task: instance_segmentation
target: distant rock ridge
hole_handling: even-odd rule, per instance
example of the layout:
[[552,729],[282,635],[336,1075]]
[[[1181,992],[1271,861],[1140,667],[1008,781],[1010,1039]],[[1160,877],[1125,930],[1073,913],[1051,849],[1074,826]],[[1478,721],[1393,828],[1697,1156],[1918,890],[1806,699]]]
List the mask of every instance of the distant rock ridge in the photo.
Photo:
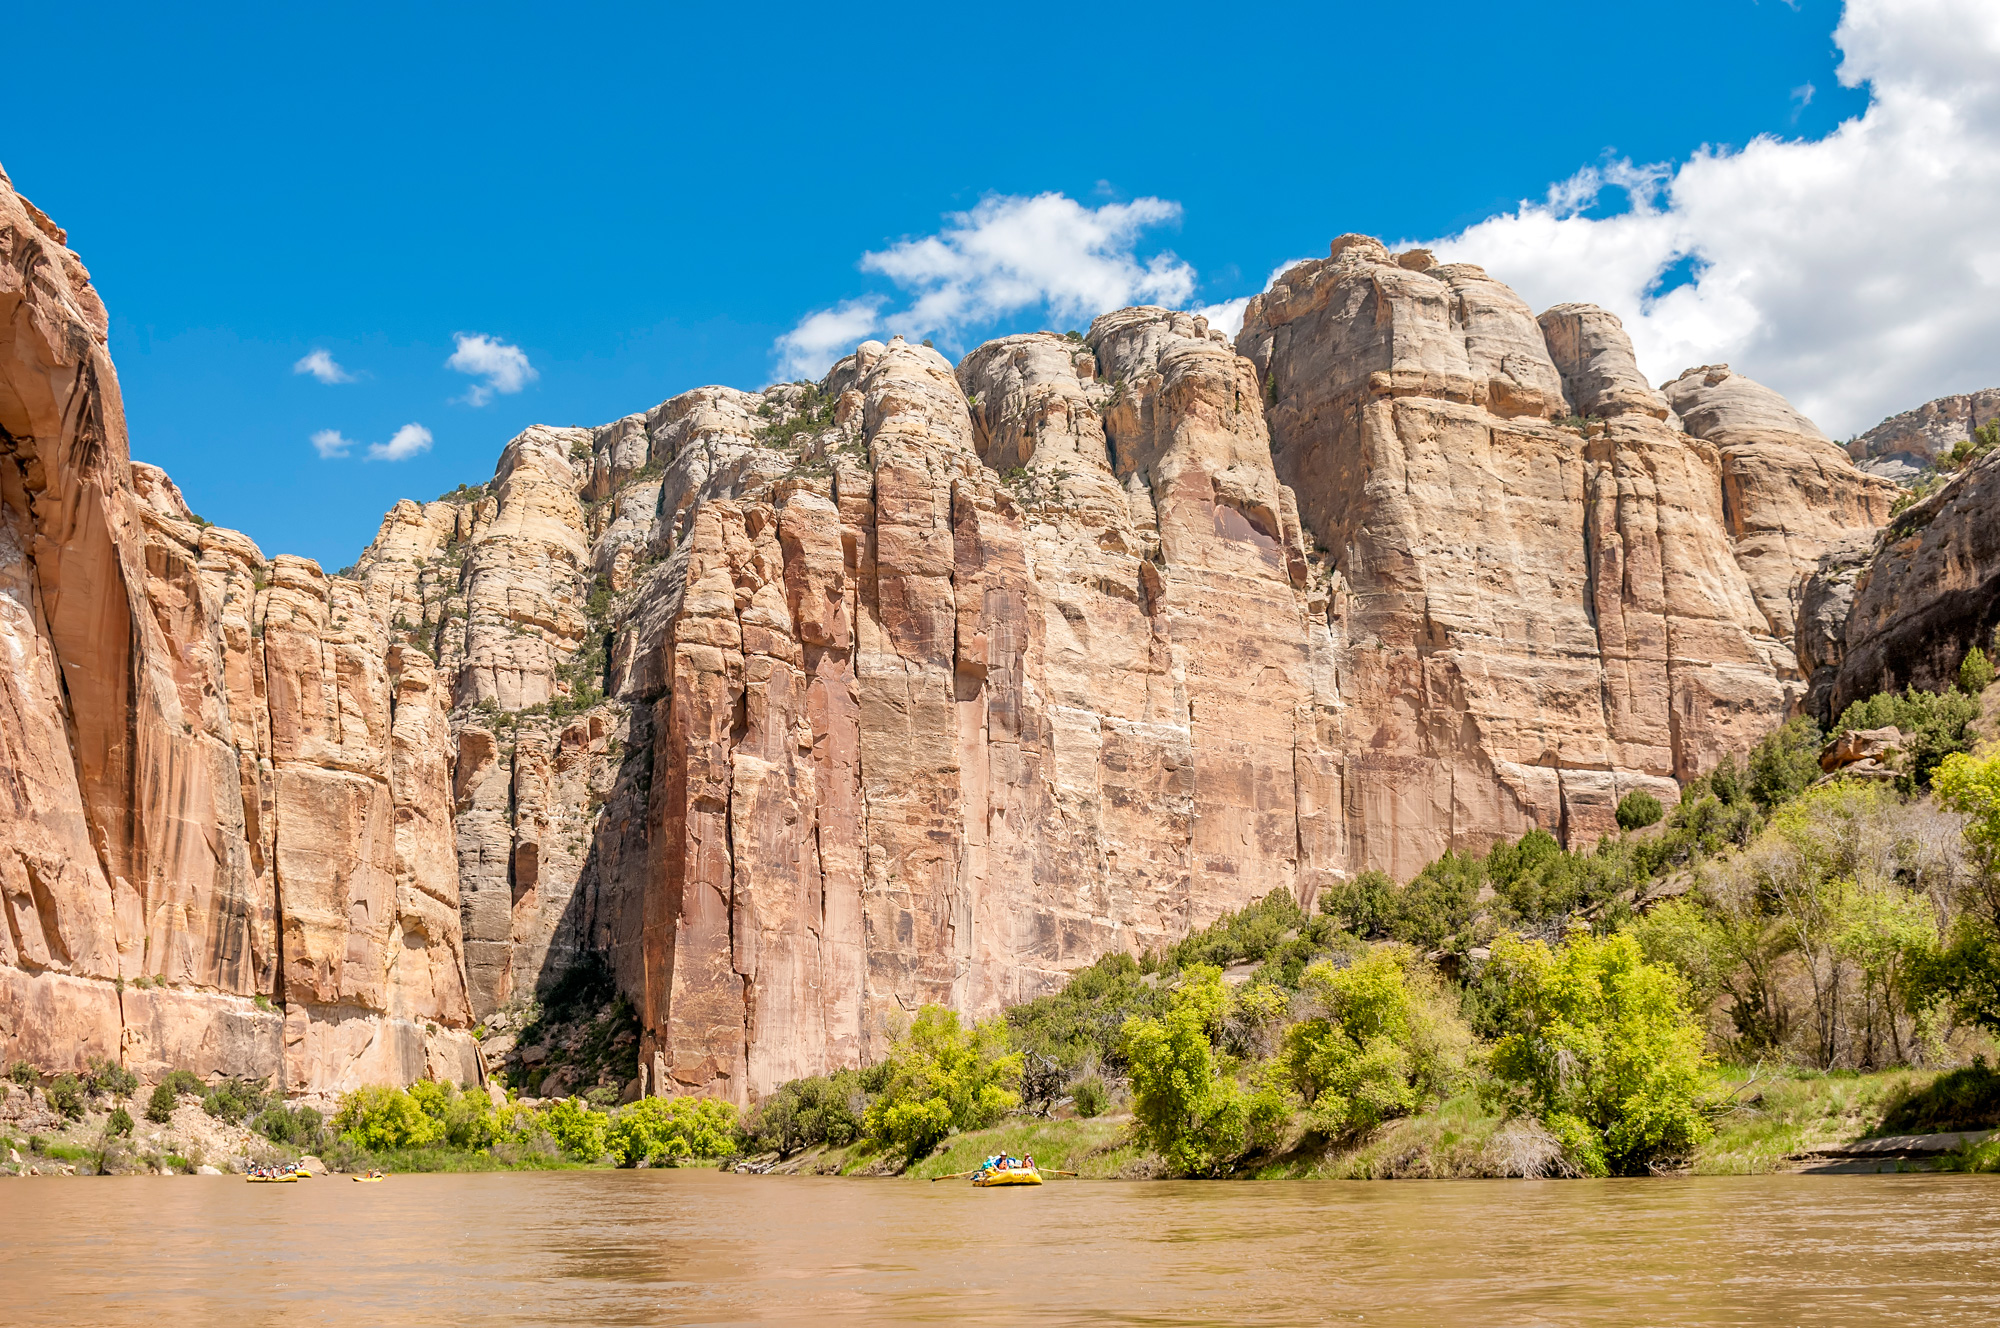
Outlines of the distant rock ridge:
[[351,573],[338,577],[192,520],[164,474],[127,461],[101,314],[77,260],[12,191],[0,191],[0,602],[19,664],[0,668],[6,950],[0,952],[0,1052],[57,1067],[97,1053],[218,1073],[279,1072],[294,1091],[481,1071],[467,1026],[599,953],[640,1012],[643,1091],[753,1099],[794,1076],[878,1058],[901,1020],[928,1001],[980,1016],[1044,992],[1104,953],[1154,948],[1277,888],[1303,901],[1371,866],[1405,877],[1447,849],[1479,849],[1539,825],[1578,845],[1613,830],[1617,799],[1636,788],[1663,797],[1793,713],[1808,690],[1793,634],[1836,626],[1806,583],[1829,551],[1872,540],[1896,489],[1855,466],[1779,396],[1717,365],[1648,385],[1616,316],[1584,304],[1534,312],[1482,269],[1348,235],[1253,299],[1234,342],[1198,316],[1154,307],[1107,312],[1082,336],[1004,336],[952,363],[929,347],[867,341],[816,384],[697,389],[598,428],[530,427],[509,443],[487,485],[393,508]]
[[1937,398],[1915,409],[1892,416],[1847,444],[1847,452],[1863,471],[1907,484],[1935,468],[1938,457],[1972,438],[1974,430],[2000,418],[2000,386],[1976,392]]

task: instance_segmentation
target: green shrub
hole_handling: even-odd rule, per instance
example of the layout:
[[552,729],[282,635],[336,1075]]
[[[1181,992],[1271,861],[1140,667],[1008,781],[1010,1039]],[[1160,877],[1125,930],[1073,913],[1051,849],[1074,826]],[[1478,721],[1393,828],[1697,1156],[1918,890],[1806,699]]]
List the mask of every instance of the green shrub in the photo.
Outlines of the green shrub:
[[147,1119],[155,1123],[168,1123],[178,1101],[178,1096],[171,1085],[165,1081],[155,1086],[149,1098],[145,1113]]
[[1079,1117],[1087,1119],[1095,1118],[1103,1114],[1109,1105],[1109,1094],[1101,1076],[1091,1075],[1080,1080],[1071,1087],[1072,1103]]
[[1385,938],[1398,914],[1399,893],[1393,879],[1379,870],[1362,871],[1352,881],[1336,883],[1322,893],[1319,905],[1321,911],[1346,930],[1363,939]]
[[106,1132],[113,1136],[130,1136],[134,1131],[135,1123],[129,1111],[124,1106],[118,1106],[110,1113],[106,1125]]
[[1204,929],[1191,934],[1168,950],[1167,961],[1175,969],[1201,964],[1223,967],[1242,962],[1262,962],[1283,943],[1287,934],[1302,928],[1308,918],[1288,889],[1279,889],[1233,913],[1224,914]]
[[324,1144],[324,1118],[318,1110],[310,1106],[289,1107],[281,1104],[266,1108],[257,1118],[256,1130],[273,1142],[315,1151]]
[[1280,1065],[1287,1080],[1306,1105],[1313,1127],[1335,1137],[1366,1129],[1447,1096],[1463,1069],[1472,1036],[1444,997],[1433,976],[1407,947],[1386,945],[1342,970],[1322,961],[1304,974],[1304,994],[1319,1012],[1292,1025],[1285,1033]]
[[[1538,828],[1528,832],[1513,844],[1498,843],[1485,858],[1483,875],[1516,916],[1534,924],[1562,917],[1593,904],[1616,889],[1622,880],[1622,863],[1609,851],[1591,855],[1566,852],[1551,833]],[[1463,872],[1469,881],[1474,859],[1466,858]]]
[[263,1110],[270,1096],[267,1084],[252,1080],[223,1080],[209,1088],[203,1098],[203,1109],[209,1116],[234,1124]]
[[73,1074],[65,1074],[56,1077],[45,1091],[50,1108],[73,1120],[81,1118],[85,1111],[86,1095],[82,1082]]
[[494,1116],[490,1100],[484,1092],[461,1092],[449,1082],[419,1080],[407,1090],[420,1109],[443,1128],[442,1142],[463,1151],[488,1148],[498,1140],[503,1128]]
[[122,1066],[105,1059],[93,1058],[84,1079],[86,1090],[93,1095],[105,1095],[117,1098],[127,1098],[138,1089],[139,1083],[136,1074]]
[[912,1160],[926,1154],[953,1131],[989,1127],[1020,1100],[1009,1086],[1020,1078],[1023,1056],[1009,1050],[1008,1026],[997,1018],[962,1029],[956,1012],[927,1003],[919,1011],[908,1032],[891,1046],[886,1083],[865,1113],[864,1125],[870,1138],[901,1148]]
[[444,1138],[444,1123],[429,1115],[407,1091],[382,1085],[368,1085],[344,1094],[334,1120],[335,1131],[358,1147],[374,1150],[420,1147],[435,1144]]
[[1659,822],[1664,817],[1664,808],[1658,799],[1644,790],[1635,790],[1624,795],[1616,806],[1615,815],[1618,825],[1628,832],[1650,826]]
[[765,1099],[742,1123],[742,1144],[745,1151],[776,1151],[785,1155],[820,1144],[841,1148],[861,1137],[867,1101],[860,1072],[845,1068],[826,1076],[813,1076],[786,1083]]
[[1212,1044],[1228,1002],[1218,967],[1197,964],[1185,970],[1161,1017],[1133,1019],[1124,1027],[1125,1057],[1131,1068],[1136,1137],[1182,1175],[1214,1175],[1247,1150],[1273,1142],[1289,1114],[1281,1092],[1267,1081],[1247,1090],[1215,1056]]
[[574,1098],[557,1101],[543,1110],[539,1117],[540,1123],[567,1155],[578,1161],[595,1162],[607,1153],[612,1121],[604,1112],[592,1111]]
[[1979,701],[1956,690],[1933,694],[1910,687],[1902,695],[1887,691],[1850,705],[1842,714],[1833,731],[1836,736],[1847,731],[1894,726],[1903,733],[1910,770],[1900,782],[1905,792],[1929,788],[1934,770],[1952,753],[1969,751],[1973,742],[1966,727],[1979,713]]
[[1760,741],[1748,757],[1748,791],[1752,799],[1767,811],[1778,807],[1805,790],[1822,774],[1817,758],[1823,743],[1823,735],[1813,719],[1801,716],[1790,720]]
[[1628,933],[1596,938],[1578,928],[1555,953],[1542,943],[1503,936],[1494,945],[1492,960],[1506,988],[1509,1031],[1493,1049],[1492,1064],[1503,1104],[1538,1115],[1579,1168],[1592,1175],[1636,1173],[1655,1160],[1685,1155],[1709,1135],[1701,1108],[1707,1059],[1703,1031],[1682,1006],[1675,975],[1644,961],[1637,941]]
[[1985,653],[1977,646],[1973,646],[1962,660],[1957,677],[1957,684],[1960,691],[1969,696],[1978,696],[1990,685],[1994,677],[1994,667]]
[[205,1089],[204,1082],[192,1072],[184,1069],[176,1069],[168,1074],[162,1083],[177,1094],[202,1093]]
[[2000,1034],[2000,936],[1988,920],[1969,914],[1960,915],[1943,945],[1917,950],[1907,957],[1902,983],[1904,1001],[1913,1008],[1925,1008],[1940,1002],[1947,1004],[1958,1021],[1976,1025],[1991,1034]]
[[25,1061],[16,1061],[10,1069],[9,1076],[14,1083],[23,1087],[33,1087],[39,1080],[39,1074],[35,1067]]
[[708,1098],[680,1097],[672,1098],[644,1098],[621,1109],[610,1126],[606,1148],[621,1166],[628,1167],[686,1158],[722,1157],[731,1154],[736,1130],[736,1110],[730,1103]]
[[2000,1071],[1988,1065],[1984,1056],[1976,1056],[1970,1065],[1941,1074],[1924,1087],[1904,1093],[1887,1107],[1877,1133],[1902,1134],[1985,1129],[2000,1126]]

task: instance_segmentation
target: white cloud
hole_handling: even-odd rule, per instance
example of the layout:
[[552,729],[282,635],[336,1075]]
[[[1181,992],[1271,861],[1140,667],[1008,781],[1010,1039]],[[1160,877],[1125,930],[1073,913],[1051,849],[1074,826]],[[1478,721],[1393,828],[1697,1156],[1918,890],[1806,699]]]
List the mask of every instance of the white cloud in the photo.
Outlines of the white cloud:
[[[411,423],[401,427],[388,442],[367,445],[367,456],[374,460],[401,461],[429,450],[433,440],[431,432],[419,424]],[[344,457],[361,444],[345,437],[338,430],[327,429],[313,433],[310,441],[322,460]]]
[[[1219,329],[1233,339],[1240,332],[1250,298],[1244,296],[1197,308],[1193,312],[1206,318],[1212,328]],[[1266,292],[1284,272],[1308,260],[1305,256],[1287,260],[1273,269],[1261,289]]]
[[793,329],[779,338],[775,344],[779,359],[779,373],[785,379],[816,378],[824,374],[831,364],[880,327],[881,297],[864,297],[809,314]]
[[[1623,317],[1645,371],[1658,382],[1693,364],[1726,361],[1787,395],[1834,437],[1844,437],[1935,396],[2000,384],[2000,154],[2000,7],[1989,0],[1850,0],[1834,38],[1845,55],[1838,76],[1845,86],[1871,85],[1866,111],[1819,139],[1757,138],[1740,150],[1703,148],[1675,167],[1590,167],[1550,189],[1547,197],[1432,244],[1442,258],[1480,262],[1538,309],[1563,300],[1595,301]],[[1580,216],[1607,186],[1625,190],[1631,206],[1615,216]],[[1692,266],[1692,280],[1662,291],[1662,279],[1683,262]]]
[[1205,318],[1211,327],[1220,330],[1233,339],[1241,329],[1250,297],[1244,296],[1197,308],[1193,312]]
[[1196,272],[1168,251],[1143,259],[1136,253],[1141,236],[1150,229],[1180,220],[1180,204],[1151,197],[1089,208],[1057,192],[1030,196],[989,196],[968,212],[952,213],[939,233],[903,241],[862,257],[862,270],[880,274],[915,297],[907,309],[884,315],[881,297],[857,300],[809,315],[775,344],[783,374],[819,374],[858,338],[876,331],[897,331],[911,338],[981,325],[1032,308],[1046,308],[1052,321],[1081,323],[1105,310],[1143,302],[1182,306],[1194,292]]
[[431,432],[419,424],[411,423],[400,427],[387,443],[372,444],[367,451],[371,459],[391,461],[401,461],[429,450],[433,440]]
[[329,352],[321,348],[315,348],[295,363],[292,370],[296,374],[309,374],[323,384],[336,384],[354,381],[354,377],[334,360]]
[[481,334],[455,334],[456,349],[446,363],[447,368],[485,380],[470,387],[463,400],[475,407],[484,405],[496,394],[518,393],[526,383],[536,380],[539,376],[526,355],[518,346],[505,343]]

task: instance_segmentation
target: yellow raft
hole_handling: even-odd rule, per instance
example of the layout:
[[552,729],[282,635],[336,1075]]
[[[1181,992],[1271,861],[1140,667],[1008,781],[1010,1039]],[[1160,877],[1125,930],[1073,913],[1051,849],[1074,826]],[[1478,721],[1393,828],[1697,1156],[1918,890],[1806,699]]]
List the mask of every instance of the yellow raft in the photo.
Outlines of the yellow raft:
[[377,1173],[368,1175],[356,1175],[350,1178],[357,1183],[376,1183],[385,1179],[384,1174]]
[[298,1181],[301,1177],[296,1173],[286,1173],[288,1174],[258,1176],[254,1175],[245,1177],[248,1183],[292,1183]]
[[1002,1169],[982,1170],[974,1173],[971,1179],[973,1185],[984,1188],[990,1187],[1030,1185],[1038,1186],[1044,1183],[1037,1170],[1021,1167]]

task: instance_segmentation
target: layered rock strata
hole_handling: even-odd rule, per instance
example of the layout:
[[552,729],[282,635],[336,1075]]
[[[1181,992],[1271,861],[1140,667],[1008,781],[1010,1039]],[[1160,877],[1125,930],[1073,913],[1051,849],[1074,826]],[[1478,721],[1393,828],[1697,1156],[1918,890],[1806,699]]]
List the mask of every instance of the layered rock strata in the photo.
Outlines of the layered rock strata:
[[479,1078],[464,984],[448,786],[447,715],[429,659],[390,644],[356,584],[330,580],[304,559],[268,559],[245,537],[199,522],[161,471],[131,462],[103,308],[63,233],[0,177],[0,624],[8,659],[0,684],[0,1056],[61,1070],[101,1056],[153,1074],[168,1067],[276,1078],[301,1093],[434,1074]]
[[[1821,548],[1785,521],[1808,510],[1830,528],[1876,520],[1870,484],[1839,454],[1799,461],[1774,434],[1735,435],[1736,418],[1709,409],[1680,432],[1667,402],[1642,379],[1617,319],[1590,306],[1560,305],[1538,320],[1515,295],[1470,264],[1437,265],[1425,250],[1395,256],[1366,236],[1336,240],[1329,258],[1290,269],[1250,305],[1237,345],[1263,382],[1278,475],[1298,492],[1305,526],[1327,548],[1337,587],[1331,622],[1341,641],[1340,697],[1351,720],[1347,783],[1359,793],[1345,808],[1352,866],[1382,866],[1402,876],[1449,848],[1480,846],[1538,825],[1577,841],[1607,831],[1621,793],[1640,787],[1664,794],[1782,719],[1799,690],[1789,608]],[[1776,454],[1777,474],[1754,478],[1743,454],[1763,445]]]

